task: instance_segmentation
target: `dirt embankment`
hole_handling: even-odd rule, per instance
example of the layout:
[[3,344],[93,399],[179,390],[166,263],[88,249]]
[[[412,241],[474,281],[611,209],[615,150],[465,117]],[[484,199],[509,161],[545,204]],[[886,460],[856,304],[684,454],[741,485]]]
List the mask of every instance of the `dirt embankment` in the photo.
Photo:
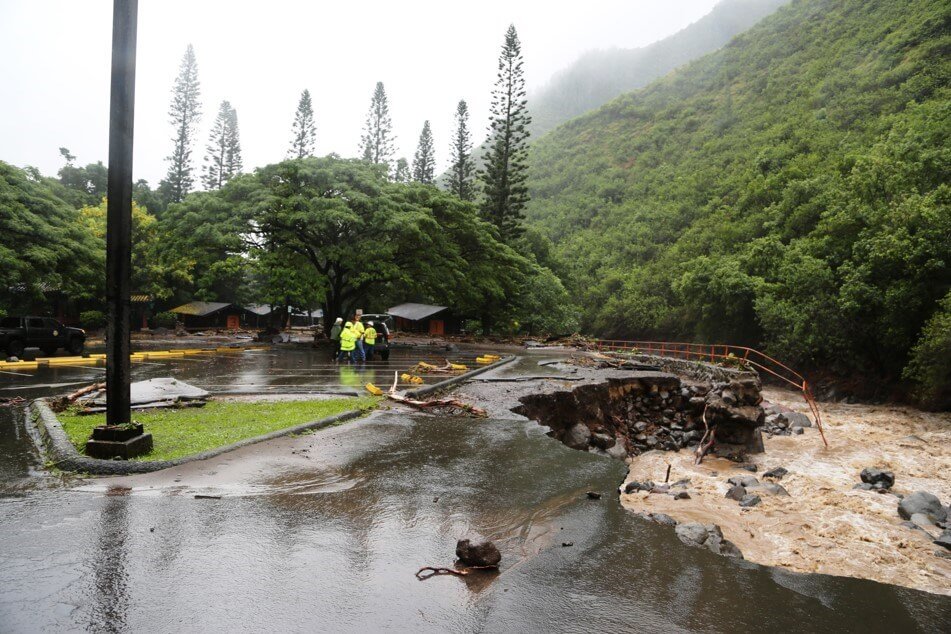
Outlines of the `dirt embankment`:
[[[671,496],[640,491],[620,496],[625,507],[638,512],[665,513],[678,521],[720,525],[725,538],[736,544],[749,561],[804,572],[859,577],[951,596],[951,559],[935,554],[943,551],[923,531],[903,526],[897,511],[898,495],[926,491],[938,496],[946,506],[951,500],[951,413],[928,413],[905,407],[835,404],[821,404],[829,448],[824,448],[816,428],[806,429],[804,435],[765,438],[766,453],[751,456],[760,469],[755,475],[726,460],[713,458],[694,466],[692,452],[651,452],[632,458],[627,481],[662,481],[668,464],[672,465],[670,482],[689,477],[689,499],[675,499]],[[730,476],[754,476],[767,483],[764,472],[780,465],[790,472],[778,481],[790,496],[763,495],[760,505],[742,509],[737,502],[725,497]],[[894,472],[896,481],[891,493],[853,490],[864,467],[879,467]],[[764,398],[807,414],[807,409],[797,392],[766,388]]]

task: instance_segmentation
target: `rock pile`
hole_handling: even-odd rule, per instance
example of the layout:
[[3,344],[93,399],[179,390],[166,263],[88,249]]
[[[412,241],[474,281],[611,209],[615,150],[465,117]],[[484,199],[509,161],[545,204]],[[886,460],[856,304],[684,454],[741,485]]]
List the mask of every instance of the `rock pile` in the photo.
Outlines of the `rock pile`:
[[812,426],[812,421],[804,414],[789,410],[780,406],[769,404],[764,408],[765,414],[763,430],[770,436],[786,436],[803,433],[803,428],[807,428]]
[[708,425],[717,429],[714,453],[742,462],[746,453],[763,452],[760,430],[764,417],[759,381],[753,378],[738,378],[728,382],[683,384],[677,376],[652,372],[645,376],[608,380],[604,383],[581,385],[572,390],[525,396],[514,410],[551,428],[549,434],[573,449],[593,451],[620,458],[653,450],[675,451],[687,447],[695,447],[704,435],[705,427],[702,419],[705,412]]

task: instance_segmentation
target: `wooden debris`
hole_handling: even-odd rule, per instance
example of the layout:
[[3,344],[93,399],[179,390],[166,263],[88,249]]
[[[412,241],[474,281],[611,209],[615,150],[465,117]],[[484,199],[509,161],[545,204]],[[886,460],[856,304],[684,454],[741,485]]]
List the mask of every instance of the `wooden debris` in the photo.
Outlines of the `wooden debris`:
[[69,394],[64,397],[67,402],[73,402],[79,398],[88,394],[106,389],[106,382],[101,382],[90,385],[75,391]]
[[460,569],[442,567],[426,566],[416,572],[415,575],[419,580],[425,580],[436,576],[443,575],[466,576],[475,570],[497,570],[499,566],[473,566]]
[[487,412],[483,409],[463,402],[455,398],[449,397],[445,397],[436,399],[424,400],[413,399],[401,394],[397,393],[396,389],[399,377],[398,372],[394,372],[394,378],[393,385],[387,393],[387,397],[391,400],[415,407],[419,409],[445,409],[473,415],[480,417],[487,417]]

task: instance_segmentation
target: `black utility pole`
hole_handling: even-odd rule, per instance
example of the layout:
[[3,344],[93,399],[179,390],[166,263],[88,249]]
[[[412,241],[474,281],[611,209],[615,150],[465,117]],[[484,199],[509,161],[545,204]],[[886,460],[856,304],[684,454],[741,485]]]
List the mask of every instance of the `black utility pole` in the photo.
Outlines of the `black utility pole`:
[[130,314],[132,169],[137,17],[138,0],[114,0],[113,17],[109,154],[108,163],[108,190],[106,242],[106,296],[108,308],[106,368],[107,424],[118,425],[130,422]]

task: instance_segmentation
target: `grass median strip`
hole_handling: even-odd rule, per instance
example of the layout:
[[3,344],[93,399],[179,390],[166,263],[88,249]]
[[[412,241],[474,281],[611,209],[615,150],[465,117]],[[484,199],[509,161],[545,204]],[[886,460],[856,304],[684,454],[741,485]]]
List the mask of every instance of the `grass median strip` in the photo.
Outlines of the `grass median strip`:
[[[374,397],[318,400],[267,402],[242,402],[212,401],[200,408],[165,409],[132,413],[134,421],[145,425],[145,430],[153,434],[153,449],[149,454],[133,459],[139,461],[170,460],[198,453],[246,439],[328,417],[354,409],[371,410],[381,399]],[[105,414],[87,415],[83,416],[67,411],[57,415],[71,442],[82,453],[94,427],[105,424]]]

